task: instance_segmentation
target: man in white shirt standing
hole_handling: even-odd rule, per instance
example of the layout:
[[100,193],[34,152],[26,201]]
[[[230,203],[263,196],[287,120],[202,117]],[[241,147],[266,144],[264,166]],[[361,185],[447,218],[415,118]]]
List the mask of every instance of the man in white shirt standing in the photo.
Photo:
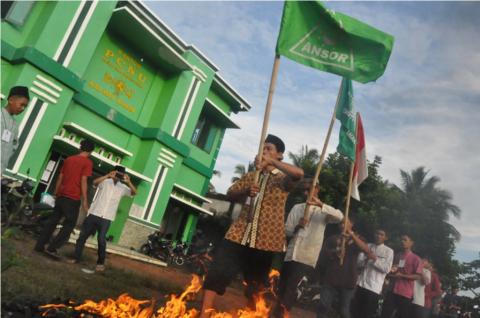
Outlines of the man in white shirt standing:
[[[308,215],[304,219],[305,203],[301,203],[294,206],[289,213],[285,226],[286,238],[290,238],[281,272],[278,295],[279,304],[275,307],[275,313],[276,317],[286,317],[282,311],[290,312],[296,298],[296,288],[303,276],[313,271],[316,265],[323,242],[324,238],[324,233],[326,225],[330,223],[338,223],[342,221],[343,215],[341,211],[334,208],[323,203],[318,197],[319,186],[317,181],[315,185],[314,194],[311,201],[307,203],[311,205]],[[313,179],[305,179],[302,184],[306,198],[308,198],[308,193]]]
[[356,318],[370,318],[375,316],[376,311],[386,275],[390,272],[394,256],[393,250],[384,244],[387,237],[385,230],[379,228],[375,233],[375,244],[369,243],[368,246],[372,253],[368,256],[363,253],[360,254],[358,258],[358,264],[363,267],[361,272],[358,277],[357,284],[357,288],[355,296],[355,306],[353,311]]
[[19,144],[18,135],[18,126],[15,117],[21,114],[28,105],[30,99],[28,87],[23,86],[16,86],[11,88],[7,100],[7,105],[1,109],[1,145],[1,173],[3,174]]
[[98,256],[96,270],[98,272],[103,272],[105,269],[106,245],[106,234],[112,221],[115,219],[120,201],[123,196],[134,196],[137,191],[135,187],[131,182],[129,177],[125,172],[125,168],[121,166],[116,166],[114,171],[112,171],[106,175],[98,178],[93,181],[93,185],[98,187],[98,191],[90,208],[87,216],[82,226],[81,232],[76,242],[74,258],[69,262],[76,263],[80,261],[84,246],[89,236],[97,232],[98,250]]
[[428,317],[428,311],[425,307],[425,286],[431,283],[431,276],[430,265],[427,259],[423,258],[423,271],[421,275],[420,279],[414,281],[414,291],[412,303],[412,310],[413,318],[421,318]]

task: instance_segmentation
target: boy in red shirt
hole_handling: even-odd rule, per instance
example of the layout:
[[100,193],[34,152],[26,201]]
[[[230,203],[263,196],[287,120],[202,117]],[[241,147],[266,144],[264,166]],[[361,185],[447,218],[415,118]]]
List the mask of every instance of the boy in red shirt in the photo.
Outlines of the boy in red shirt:
[[[68,239],[76,224],[81,203],[84,210],[88,211],[87,192],[87,180],[92,174],[92,170],[93,164],[89,157],[95,146],[93,142],[88,140],[82,140],[80,144],[80,153],[69,157],[65,160],[56,183],[55,195],[56,199],[54,210],[38,239],[34,249],[39,252],[44,252],[56,258],[59,257],[57,251]],[[50,241],[52,235],[57,225],[63,216],[65,218],[60,232]],[[45,251],[45,245],[50,242],[50,243]]]
[[394,279],[393,292],[387,297],[382,310],[382,318],[390,318],[395,310],[397,311],[397,316],[400,318],[410,318],[410,311],[414,288],[414,281],[420,279],[423,271],[423,264],[419,256],[413,253],[412,249],[414,242],[409,235],[403,234],[401,237],[401,243],[403,251],[395,255],[394,262],[389,277]]

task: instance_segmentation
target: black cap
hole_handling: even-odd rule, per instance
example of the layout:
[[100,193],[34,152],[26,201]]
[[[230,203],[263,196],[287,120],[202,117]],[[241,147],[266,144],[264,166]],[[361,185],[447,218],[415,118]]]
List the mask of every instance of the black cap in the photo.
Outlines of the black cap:
[[11,88],[9,93],[8,98],[9,98],[13,96],[19,96],[24,97],[28,99],[30,99],[29,92],[28,88],[24,86],[16,86]]
[[125,173],[126,170],[125,167],[118,165],[116,166],[115,167],[115,171],[122,173]]
[[270,134],[266,137],[265,142],[266,143],[270,143],[275,145],[277,152],[284,153],[285,149],[285,145],[283,141],[278,137],[274,135]]

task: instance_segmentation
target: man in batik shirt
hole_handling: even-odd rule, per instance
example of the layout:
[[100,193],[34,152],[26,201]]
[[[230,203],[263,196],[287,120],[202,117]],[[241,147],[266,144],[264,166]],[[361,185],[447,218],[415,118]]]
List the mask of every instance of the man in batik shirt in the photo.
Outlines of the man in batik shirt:
[[[281,139],[269,134],[266,139],[261,160],[256,160],[257,169],[261,171],[258,183],[254,183],[255,173],[250,171],[228,189],[227,195],[231,201],[242,202],[247,201],[239,217],[230,227],[224,239],[214,255],[214,259],[203,286],[204,290],[201,318],[209,317],[208,310],[213,308],[214,301],[216,294],[223,295],[227,287],[236,275],[241,271],[246,285],[246,295],[250,302],[254,293],[262,288],[270,269],[273,255],[278,252],[283,252],[285,248],[285,233],[284,206],[289,193],[303,176],[303,169],[282,162],[285,146]],[[253,203],[253,209],[249,208]]]

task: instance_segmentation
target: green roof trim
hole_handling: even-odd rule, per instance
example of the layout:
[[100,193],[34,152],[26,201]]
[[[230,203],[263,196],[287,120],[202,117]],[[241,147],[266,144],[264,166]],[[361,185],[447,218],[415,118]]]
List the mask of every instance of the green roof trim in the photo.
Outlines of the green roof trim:
[[168,146],[173,150],[183,156],[188,157],[190,150],[187,145],[171,136],[159,128],[152,128],[144,127],[117,111],[87,92],[82,92],[74,95],[73,99],[84,106],[91,111],[104,118],[110,121],[119,127],[135,135],[144,140],[156,140]]
[[204,176],[208,178],[210,178],[211,177],[213,173],[213,169],[211,169],[195,159],[191,157],[186,157],[183,162],[186,166],[198,172]]
[[51,75],[61,82],[65,85],[76,91],[81,91],[83,87],[83,81],[74,73],[68,69],[62,66],[46,55],[33,47],[28,47],[16,48],[5,41],[1,41],[2,48],[1,53],[2,57],[8,60],[12,64],[17,64],[27,62],[35,66],[39,69]]

